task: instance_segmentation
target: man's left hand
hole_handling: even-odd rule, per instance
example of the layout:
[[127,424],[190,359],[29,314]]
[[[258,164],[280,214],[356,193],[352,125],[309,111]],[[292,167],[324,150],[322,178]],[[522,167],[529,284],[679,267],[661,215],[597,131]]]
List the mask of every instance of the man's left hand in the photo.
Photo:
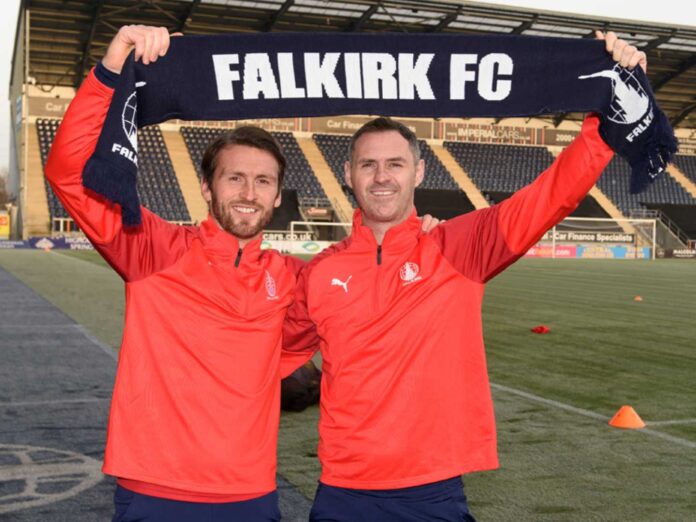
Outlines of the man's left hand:
[[421,228],[423,232],[428,233],[431,231],[441,223],[445,221],[440,219],[436,218],[429,214],[427,214],[419,217],[422,223]]
[[639,50],[634,46],[619,38],[614,32],[610,31],[605,34],[600,31],[595,31],[596,38],[605,42],[605,47],[608,53],[612,54],[612,58],[622,66],[632,70],[638,65],[642,68],[644,72],[647,72],[647,57],[645,52]]

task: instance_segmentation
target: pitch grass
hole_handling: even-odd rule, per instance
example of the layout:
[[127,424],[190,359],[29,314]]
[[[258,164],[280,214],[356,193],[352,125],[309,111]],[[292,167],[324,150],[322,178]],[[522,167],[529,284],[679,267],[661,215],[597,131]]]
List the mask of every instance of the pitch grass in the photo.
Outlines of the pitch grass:
[[[609,417],[623,404],[631,404],[647,423],[696,419],[696,263],[685,261],[522,260],[489,284],[483,312],[489,366],[492,382]],[[464,479],[472,510],[480,521],[588,521],[696,521],[696,423],[656,425],[651,430],[676,437],[670,441],[644,431],[627,431],[610,428],[605,421],[517,395],[494,386],[501,466],[499,470],[471,475]],[[0,265],[9,270],[108,344],[118,346],[123,314],[123,286],[111,269],[92,252],[69,253],[0,252]],[[282,416],[279,444],[279,472],[311,499],[319,472],[316,454],[318,408]],[[539,323],[551,327],[549,335],[534,335],[528,330]],[[642,302],[633,301],[640,294]]]

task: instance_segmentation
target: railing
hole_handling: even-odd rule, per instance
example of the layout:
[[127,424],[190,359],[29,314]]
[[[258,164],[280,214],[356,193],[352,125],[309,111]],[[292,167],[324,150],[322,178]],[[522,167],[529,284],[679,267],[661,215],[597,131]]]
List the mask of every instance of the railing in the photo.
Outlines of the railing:
[[336,198],[335,197],[332,201],[333,205],[332,205],[338,217],[340,222],[343,222],[352,223],[352,216],[346,216],[342,209],[341,205],[340,204]]
[[684,245],[688,245],[690,238],[683,232],[679,226],[675,223],[665,214],[662,211],[654,209],[633,209],[629,211],[630,218],[648,218],[657,219],[664,224],[671,233]]
[[318,197],[307,197],[303,196],[298,198],[298,204],[303,207],[331,208],[331,203],[328,198]]
[[72,218],[52,218],[51,231],[52,235],[59,235],[63,236],[68,235],[75,235],[82,234],[79,228]]

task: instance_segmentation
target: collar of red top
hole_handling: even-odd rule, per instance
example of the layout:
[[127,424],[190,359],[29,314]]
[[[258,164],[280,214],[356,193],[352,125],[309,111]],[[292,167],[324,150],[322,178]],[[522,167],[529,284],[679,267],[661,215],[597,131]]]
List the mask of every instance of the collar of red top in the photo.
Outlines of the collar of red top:
[[[382,250],[391,252],[414,248],[421,233],[421,222],[416,213],[414,208],[407,219],[401,223],[390,228],[386,233],[381,244]],[[362,247],[372,250],[378,247],[374,234],[368,226],[362,224],[362,213],[360,209],[356,209],[353,216],[352,240],[351,245],[355,247]]]
[[[213,217],[209,214],[207,219],[202,222],[200,228],[202,235],[205,250],[218,257],[234,259],[236,258],[240,249],[239,241],[237,237],[221,229]],[[260,258],[262,251],[261,252],[262,234],[259,237],[248,242],[242,248],[243,253],[241,261],[245,263],[254,262]]]

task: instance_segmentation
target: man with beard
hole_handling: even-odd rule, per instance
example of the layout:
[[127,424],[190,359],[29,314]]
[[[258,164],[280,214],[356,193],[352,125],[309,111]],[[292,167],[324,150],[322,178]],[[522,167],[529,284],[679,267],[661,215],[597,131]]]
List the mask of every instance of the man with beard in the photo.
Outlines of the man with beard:
[[280,519],[276,486],[276,443],[279,420],[280,378],[301,364],[281,357],[281,328],[295,288],[298,261],[261,248],[261,232],[282,200],[280,191],[286,162],[278,144],[268,132],[254,127],[243,127],[219,137],[205,153],[201,188],[211,214],[200,226],[175,226],[142,207],[142,224],[126,230],[121,226],[121,209],[82,187],[82,170],[97,143],[113,93],[113,85],[130,50],[146,64],[167,53],[169,35],[164,28],[129,26],[120,29],[99,65],[87,77],[65,115],[54,142],[44,173],[68,212],[106,260],[126,282],[125,324],[108,426],[103,472],[117,478],[114,521],[268,521]]
[[[589,115],[578,136],[539,178],[500,204],[451,219],[423,235],[414,213],[414,191],[423,179],[425,168],[414,133],[393,119],[379,118],[367,123],[353,135],[345,168],[345,182],[352,188],[360,208],[355,213],[351,236],[317,255],[300,273],[295,301],[289,310],[284,337],[285,348],[309,355],[319,345],[323,357],[318,456],[323,468],[310,519],[314,522],[350,522],[358,520],[397,522],[472,520],[459,476],[466,473],[497,468],[496,430],[484,351],[481,312],[485,283],[521,257],[550,228],[572,212],[594,184],[614,154],[599,135],[599,116]],[[646,66],[646,55],[610,33],[606,37],[606,50],[624,67]]]

